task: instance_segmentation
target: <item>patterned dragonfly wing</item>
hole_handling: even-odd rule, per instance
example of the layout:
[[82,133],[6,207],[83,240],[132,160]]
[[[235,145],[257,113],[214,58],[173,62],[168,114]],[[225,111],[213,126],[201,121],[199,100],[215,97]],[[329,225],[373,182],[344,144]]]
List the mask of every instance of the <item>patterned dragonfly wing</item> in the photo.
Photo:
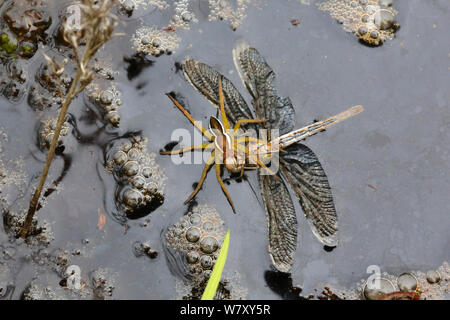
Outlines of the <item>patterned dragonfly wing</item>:
[[324,244],[331,247],[337,246],[338,242],[338,228],[337,217],[332,195],[327,177],[317,157],[309,148],[302,144],[296,143],[285,149],[286,153],[280,153],[280,169],[282,174],[289,183],[294,192],[297,196],[314,235]]
[[265,129],[279,129],[281,135],[293,130],[295,123],[295,113],[291,100],[287,97],[279,97],[274,84],[275,80],[275,74],[273,71],[256,49],[252,48],[244,41],[239,41],[233,51],[233,59],[242,81],[247,88],[253,99],[252,103],[258,118],[268,120],[265,125]]
[[281,179],[278,179],[271,175],[259,175],[261,187],[265,208],[269,232],[269,244],[268,249],[272,262],[276,269],[282,272],[290,272],[293,262],[296,250],[297,238],[297,220],[294,206],[288,190],[285,184]]
[[221,77],[224,100],[224,107],[228,120],[234,124],[239,120],[244,119],[252,119],[253,117],[250,109],[241,95],[231,82],[217,71],[211,67],[203,63],[193,60],[186,60],[182,65],[183,72],[185,77],[191,85],[210,101],[214,105],[218,108],[219,106],[219,98],[218,79]]

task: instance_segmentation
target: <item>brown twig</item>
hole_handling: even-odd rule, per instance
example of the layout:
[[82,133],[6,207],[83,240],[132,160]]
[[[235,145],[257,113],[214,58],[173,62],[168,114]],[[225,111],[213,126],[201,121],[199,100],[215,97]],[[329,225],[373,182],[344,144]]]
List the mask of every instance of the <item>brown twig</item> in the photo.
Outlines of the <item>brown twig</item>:
[[420,298],[420,294],[416,292],[409,292],[397,291],[399,292],[395,292],[388,294],[384,295],[377,299],[378,300],[419,300]]
[[[76,31],[71,27],[64,26],[64,38],[72,47],[77,64],[76,73],[69,90],[62,104],[59,114],[55,131],[41,176],[39,182],[31,200],[28,212],[19,237],[26,238],[29,232],[50,167],[54,157],[60,134],[69,107],[73,99],[86,88],[87,85],[92,81],[93,73],[87,66],[100,47],[114,36],[113,32],[117,24],[115,16],[110,13],[110,8],[118,0],[104,0],[100,1],[90,0],[82,0],[80,7],[83,14],[83,21],[81,26]],[[55,61],[44,54],[47,61],[54,76],[59,79],[64,70],[65,62],[59,65]],[[86,45],[80,60],[79,48],[78,45],[82,39],[86,39]]]

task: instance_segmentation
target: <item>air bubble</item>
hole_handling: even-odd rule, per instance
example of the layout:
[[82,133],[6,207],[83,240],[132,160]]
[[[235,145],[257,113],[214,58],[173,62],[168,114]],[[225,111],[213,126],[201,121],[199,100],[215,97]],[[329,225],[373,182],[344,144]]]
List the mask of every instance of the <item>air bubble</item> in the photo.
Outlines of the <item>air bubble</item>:
[[210,232],[214,230],[214,225],[210,222],[205,222],[203,225],[203,229],[208,232]]
[[200,258],[200,263],[203,269],[211,269],[213,264],[213,261],[211,257],[205,255]]
[[416,289],[417,287],[417,279],[412,274],[408,273],[402,273],[397,279],[397,284],[400,290],[403,291],[412,291]]
[[106,104],[110,104],[112,103],[114,98],[114,94],[109,90],[106,90],[101,93],[100,98],[101,103]]
[[193,214],[192,216],[191,214],[190,220],[191,224],[196,225],[202,224],[201,223],[201,217],[197,214]]
[[130,161],[126,163],[122,169],[122,172],[126,175],[130,177],[135,175],[137,174],[139,170],[139,166],[137,162],[135,161]]
[[427,280],[430,284],[439,283],[441,280],[441,276],[439,272],[434,270],[431,270],[427,272],[426,276]]
[[142,170],[142,175],[146,178],[150,178],[152,176],[152,172],[151,168],[147,167],[144,167]]
[[132,186],[138,189],[143,189],[145,185],[145,180],[141,177],[134,177],[131,182]]
[[140,154],[140,152],[135,148],[133,148],[128,151],[128,158],[131,160],[137,160],[139,158]]
[[192,227],[188,229],[186,233],[186,238],[189,242],[193,243],[197,242],[200,238],[201,233],[199,229],[196,227]]
[[362,27],[359,27],[358,32],[359,35],[363,35],[367,33],[368,32],[368,28],[364,26],[360,26]]
[[133,208],[136,208],[141,202],[142,204],[143,196],[139,191],[132,189],[128,189],[124,194],[123,199],[125,204]]
[[199,258],[200,258],[198,253],[194,251],[189,252],[186,256],[186,259],[189,264],[194,264],[198,262]]
[[393,13],[387,10],[380,10],[375,14],[375,18],[374,22],[377,27],[378,28],[382,30],[387,30],[393,28],[395,21],[395,19]]
[[[368,300],[376,300],[388,294],[395,292],[395,288],[391,281],[387,279],[383,278],[382,278],[378,280],[379,282],[379,288],[369,288],[368,284],[366,282],[366,284],[363,291],[364,297]],[[377,281],[374,281],[373,286],[377,285]]]
[[207,254],[211,254],[215,252],[218,248],[219,247],[218,243],[216,239],[212,237],[207,237],[201,240],[201,251]]
[[128,158],[124,151],[117,151],[114,155],[114,156],[113,160],[116,165],[121,165],[126,162]]

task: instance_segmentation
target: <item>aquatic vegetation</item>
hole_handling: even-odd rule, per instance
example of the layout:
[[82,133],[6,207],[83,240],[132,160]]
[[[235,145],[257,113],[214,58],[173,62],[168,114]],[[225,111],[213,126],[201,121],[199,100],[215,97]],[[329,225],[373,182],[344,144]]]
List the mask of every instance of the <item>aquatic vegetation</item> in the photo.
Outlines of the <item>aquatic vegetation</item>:
[[159,29],[155,27],[147,26],[139,28],[131,38],[132,43],[134,48],[139,52],[141,52],[155,56],[159,56],[165,53],[170,54],[175,51],[179,44],[180,39],[176,32],[170,29]]
[[18,47],[18,41],[16,36],[6,27],[5,26],[2,30],[0,37],[1,47],[2,50],[8,54],[10,54],[16,51]]
[[228,230],[224,240],[221,247],[217,261],[213,268],[211,275],[208,281],[204,292],[202,296],[201,300],[212,300],[216,293],[221,279],[223,268],[224,268],[227,256],[229,244],[230,231]]
[[0,43],[0,47],[3,52],[10,56],[15,54],[23,58],[31,58],[37,50],[38,42],[45,42],[46,37],[45,33],[52,23],[51,17],[47,10],[48,2],[41,0],[15,0],[10,2],[4,11],[2,17],[6,24],[1,26]]
[[[116,35],[113,33],[116,25],[116,21],[110,12],[110,8],[114,4],[115,0],[103,0],[101,3],[90,0],[83,0],[81,8],[83,14],[82,18],[84,23],[82,30],[77,30],[67,27],[64,34],[66,41],[71,44],[77,64],[77,70],[68,93],[64,96],[61,94],[63,101],[53,139],[48,153],[46,162],[40,180],[32,198],[25,222],[20,235],[23,239],[27,237],[40,197],[45,182],[57,147],[60,132],[66,116],[67,112],[72,100],[88,86],[93,78],[93,72],[88,66],[100,47]],[[66,59],[58,64],[55,58],[51,58],[45,55],[47,61],[53,75],[58,78],[64,73],[64,68],[68,60]],[[83,36],[87,39],[85,48],[80,51],[78,44]]]
[[[287,181],[298,198],[313,233],[321,243],[333,248],[338,244],[337,234],[338,230],[336,211],[327,177],[316,155],[307,147],[298,141],[324,130],[328,127],[364,111],[362,106],[355,106],[335,116],[294,131],[294,109],[289,98],[279,97],[274,84],[275,74],[258,51],[244,42],[239,42],[233,52],[234,61],[243,82],[253,98],[252,102],[257,118],[253,119],[252,113],[240,94],[231,82],[208,65],[192,60],[185,61],[182,65],[182,69],[188,82],[219,109],[222,122],[211,115],[208,131],[189,114],[169,93],[168,96],[175,105],[210,142],[166,152],[160,154],[171,155],[198,150],[211,151],[197,187],[184,203],[191,201],[199,191],[211,166],[215,165],[216,177],[234,212],[235,208],[221,177],[221,168],[222,164],[231,174],[243,174],[245,169],[258,169],[261,187],[269,229],[269,253],[273,264],[280,272],[289,272],[292,266],[297,244],[297,220],[293,202],[286,185],[281,176]],[[267,141],[239,133],[240,125],[251,125],[255,128],[265,129]],[[272,154],[279,154],[280,175],[267,167],[272,158]],[[282,135],[270,138],[269,130],[278,129]],[[251,142],[250,148],[244,145]]]
[[136,219],[148,215],[164,203],[164,184],[166,177],[155,161],[155,154],[151,154],[146,151],[146,139],[138,136],[131,136],[129,137],[115,139],[108,144],[105,153],[105,166],[107,170],[113,174],[117,182],[117,187],[115,192],[116,208],[118,212],[114,215],[119,219],[124,214],[129,219]]
[[320,10],[328,11],[332,17],[336,19],[339,23],[343,25],[343,29],[354,34],[363,42],[369,45],[376,46],[380,45],[387,40],[392,40],[399,26],[395,20],[397,12],[392,6],[393,1],[365,0],[330,0],[317,4]]

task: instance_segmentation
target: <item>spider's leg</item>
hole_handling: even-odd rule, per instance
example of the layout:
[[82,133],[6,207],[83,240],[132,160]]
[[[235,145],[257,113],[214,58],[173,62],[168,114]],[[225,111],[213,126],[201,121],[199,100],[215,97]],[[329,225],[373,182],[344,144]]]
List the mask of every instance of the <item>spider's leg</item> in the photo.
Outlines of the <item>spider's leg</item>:
[[244,169],[245,169],[244,165],[241,169],[240,176],[240,178],[242,178],[244,174]]
[[201,124],[194,120],[187,110],[186,110],[180,105],[176,99],[171,96],[170,93],[165,94],[169,97],[174,104],[189,120],[198,130],[202,132],[202,134],[206,136],[209,140],[213,141],[213,136],[208,131],[208,130],[204,128]]
[[[259,167],[261,167],[267,170],[270,174],[271,175],[279,181],[281,181],[281,179],[271,170],[259,159],[259,155],[256,159],[256,161]],[[253,156],[250,157],[253,158]]]
[[178,154],[195,150],[202,150],[210,148],[208,147],[214,148],[214,144],[210,143],[201,143],[203,144],[193,145],[189,147],[176,150],[168,151],[161,151],[160,154],[163,155],[169,155]]
[[240,119],[242,120],[238,120],[234,128],[234,135],[238,131],[241,125],[245,123],[260,123],[265,122],[268,120],[252,119]]
[[228,132],[229,128],[229,125],[224,108],[224,103],[222,86],[221,75],[219,75],[218,80],[219,96],[219,100],[220,110],[222,121],[224,125],[225,132]]
[[215,159],[215,151],[212,151],[210,156],[207,161],[205,165],[199,182],[196,188],[195,189],[187,199],[184,203],[185,204],[192,200],[201,188],[202,185],[206,177],[208,171]]
[[220,173],[220,164],[216,163],[215,165],[216,169],[216,176],[219,183],[229,202],[231,206],[234,213],[236,213],[236,211],[234,205],[228,192],[221,178]]

